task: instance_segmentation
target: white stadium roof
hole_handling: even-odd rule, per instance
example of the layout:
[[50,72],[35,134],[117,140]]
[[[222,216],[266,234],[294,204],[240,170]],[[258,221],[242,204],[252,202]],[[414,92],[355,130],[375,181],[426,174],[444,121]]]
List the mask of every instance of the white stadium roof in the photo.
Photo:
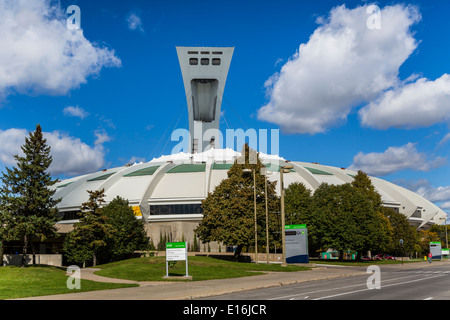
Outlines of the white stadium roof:
[[[78,211],[83,203],[89,200],[87,190],[95,190],[104,189],[106,204],[118,196],[129,200],[131,206],[139,207],[139,213],[146,222],[161,221],[200,220],[202,216],[198,211],[192,211],[192,207],[198,209],[200,203],[223,179],[227,178],[227,172],[240,153],[229,149],[211,149],[202,153],[182,153],[160,157],[146,163],[137,163],[76,177],[59,182],[56,186],[55,198],[63,199],[58,205],[61,212],[71,212]],[[447,215],[444,211],[429,201],[413,192],[382,179],[371,177],[372,182],[381,196],[384,205],[394,208],[407,217],[412,225],[426,228],[434,224],[442,224]],[[285,187],[294,182],[300,182],[313,191],[322,183],[341,184],[352,182],[356,172],[351,170],[311,163],[292,161],[294,168],[291,172],[284,175],[284,181]],[[286,164],[285,160],[279,157],[260,153],[259,158],[274,173],[268,176],[269,180],[278,181],[280,177],[279,166]],[[151,212],[151,208],[167,206],[160,211]],[[65,218],[63,222],[72,223],[75,221]],[[280,187],[278,182],[276,192],[280,195]],[[168,206],[175,208],[166,211]]]

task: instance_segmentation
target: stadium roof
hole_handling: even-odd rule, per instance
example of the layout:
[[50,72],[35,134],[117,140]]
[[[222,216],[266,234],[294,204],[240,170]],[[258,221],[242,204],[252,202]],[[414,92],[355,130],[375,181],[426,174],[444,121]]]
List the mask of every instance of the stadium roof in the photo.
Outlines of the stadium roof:
[[[146,163],[137,163],[76,177],[59,182],[55,187],[57,191],[54,197],[63,199],[58,205],[62,212],[80,210],[81,204],[89,200],[87,190],[95,190],[104,189],[106,195],[105,199],[107,203],[119,196],[128,200],[132,206],[139,207],[139,214],[147,222],[158,221],[199,220],[203,216],[199,213],[181,214],[165,214],[151,215],[149,207],[153,205],[199,204],[223,179],[227,178],[227,172],[240,153],[229,149],[211,149],[202,153],[191,154],[187,153],[182,153],[160,157]],[[444,211],[429,201],[415,193],[392,183],[375,177],[370,177],[373,184],[381,196],[384,205],[395,209],[406,216],[412,225],[426,228],[434,224],[442,224],[447,215]],[[300,182],[313,191],[322,183],[327,183],[337,185],[352,182],[356,171],[313,163],[291,161],[294,169],[284,175],[284,181],[285,187],[294,182]],[[260,153],[259,157],[272,174],[267,176],[270,181],[278,181],[280,177],[279,171],[280,165],[286,165],[286,161],[279,157]],[[280,195],[280,186],[278,182],[276,192]]]

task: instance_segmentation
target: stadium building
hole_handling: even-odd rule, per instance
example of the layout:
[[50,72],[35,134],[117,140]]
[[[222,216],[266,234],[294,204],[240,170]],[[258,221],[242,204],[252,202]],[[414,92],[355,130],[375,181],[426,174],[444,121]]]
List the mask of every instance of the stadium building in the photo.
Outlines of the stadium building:
[[[81,205],[88,200],[87,190],[97,190],[104,189],[106,204],[118,196],[128,200],[135,212],[136,217],[144,221],[148,235],[156,245],[162,235],[168,235],[175,241],[183,238],[190,242],[194,240],[194,230],[202,218],[201,202],[222,180],[227,178],[227,172],[240,153],[232,150],[215,148],[220,138],[219,126],[222,98],[234,48],[188,47],[176,47],[183,77],[189,115],[189,142],[188,151],[161,157],[146,163],[130,164],[64,180],[55,185],[56,190],[55,197],[62,199],[58,205],[61,215],[61,220],[58,226],[62,233],[68,232],[77,220]],[[382,179],[371,177],[372,182],[381,196],[384,206],[390,207],[406,216],[413,227],[426,229],[435,224],[442,224],[446,218],[446,213],[434,204],[415,193]],[[260,159],[272,174],[267,176],[270,181],[280,181],[280,167],[288,163],[294,167],[290,172],[284,174],[284,187],[294,182],[300,182],[313,191],[322,183],[341,184],[352,182],[355,171],[318,164],[295,161],[287,162],[281,157],[260,153]],[[217,251],[217,244],[212,244],[211,251]],[[277,193],[280,194],[280,183],[277,183]]]

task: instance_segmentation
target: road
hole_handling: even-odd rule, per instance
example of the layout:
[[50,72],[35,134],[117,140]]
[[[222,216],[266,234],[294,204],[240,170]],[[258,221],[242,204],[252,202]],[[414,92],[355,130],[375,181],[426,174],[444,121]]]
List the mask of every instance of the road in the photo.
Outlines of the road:
[[312,281],[296,284],[249,291],[205,298],[209,300],[450,300],[450,263],[431,265],[404,268],[400,265],[392,266],[380,266],[379,273],[368,273],[364,276],[356,276],[326,280]]

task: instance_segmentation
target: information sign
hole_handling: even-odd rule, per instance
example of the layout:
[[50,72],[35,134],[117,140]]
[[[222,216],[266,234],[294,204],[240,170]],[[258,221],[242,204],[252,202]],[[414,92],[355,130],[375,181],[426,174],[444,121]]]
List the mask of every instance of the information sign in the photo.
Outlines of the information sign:
[[186,277],[189,277],[188,272],[188,259],[187,246],[187,242],[173,242],[169,243],[166,243],[166,277],[169,277],[169,261],[186,261]]
[[441,259],[442,257],[442,253],[441,242],[430,242],[430,251],[432,255],[432,259]]
[[286,263],[309,263],[308,244],[307,232],[307,228],[306,224],[300,224],[296,225],[285,225],[286,257]]

